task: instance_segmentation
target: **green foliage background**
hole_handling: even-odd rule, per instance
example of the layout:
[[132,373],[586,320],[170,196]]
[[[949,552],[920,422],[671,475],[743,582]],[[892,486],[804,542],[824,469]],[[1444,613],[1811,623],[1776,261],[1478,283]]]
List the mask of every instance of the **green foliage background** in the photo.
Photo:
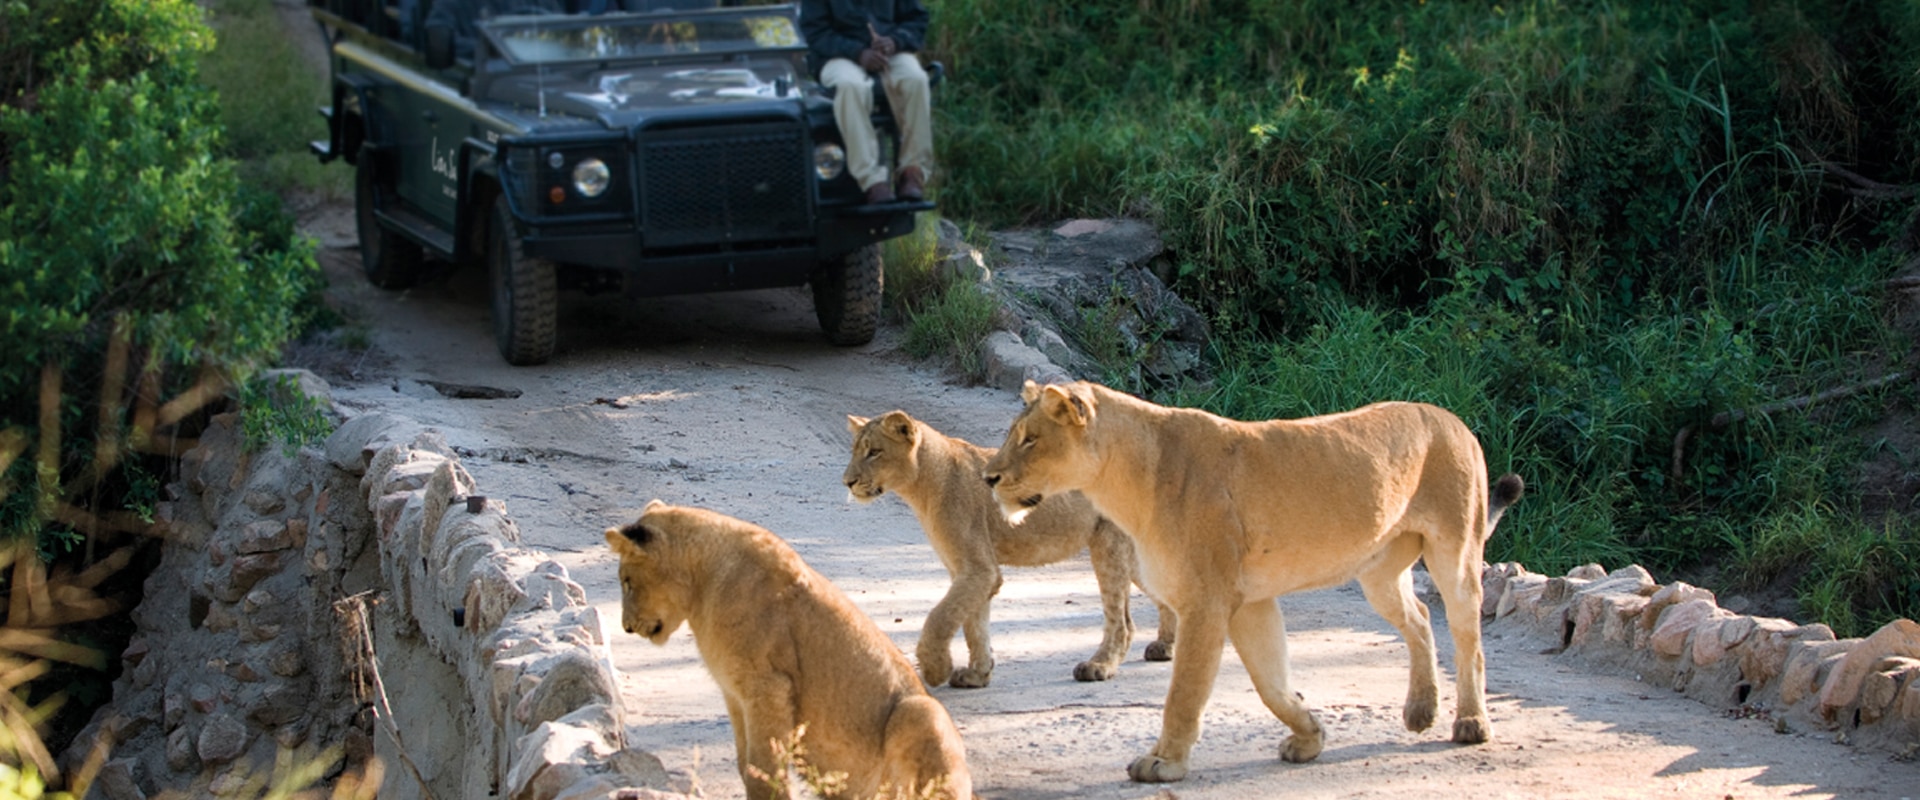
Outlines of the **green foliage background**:
[[[1920,4],[1890,0],[1850,2],[1346,2],[1338,0],[1101,0],[1059,5],[996,0],[929,0],[935,16],[929,54],[953,70],[938,107],[946,214],[999,224],[1083,215],[1140,214],[1156,221],[1177,259],[1181,295],[1202,300],[1219,336],[1212,387],[1128,387],[1243,418],[1309,415],[1393,398],[1429,400],[1456,410],[1483,437],[1492,470],[1521,472],[1530,496],[1504,520],[1488,555],[1552,572],[1593,560],[1615,568],[1630,559],[1735,591],[1790,581],[1810,614],[1849,634],[1920,610],[1919,538],[1910,519],[1861,515],[1856,465],[1890,446],[1852,433],[1868,419],[1912,408],[1913,380],[1801,411],[1758,416],[1715,430],[1714,414],[1872,380],[1902,367],[1910,343],[1892,327],[1883,280],[1899,271],[1914,246],[1920,89]],[[1912,474],[1920,453],[1891,453]],[[1674,471],[1675,439],[1691,435]]]
[[[133,453],[141,444],[126,411],[139,400],[163,403],[208,367],[242,373],[271,356],[298,325],[294,301],[319,280],[309,244],[297,238],[276,196],[240,186],[233,162],[222,154],[222,131],[216,98],[200,82],[197,64],[215,42],[200,7],[187,0],[11,0],[0,4],[0,171],[0,304],[0,428],[20,440],[55,443],[53,450],[15,460],[0,475],[0,531],[70,542],[79,534],[69,525],[49,524],[54,504],[93,504],[92,513],[150,508],[153,476]],[[127,343],[133,375],[103,376],[111,341]],[[43,423],[41,389],[45,375],[58,377],[59,409]],[[92,487],[87,498],[64,498],[62,485],[86,474]]]

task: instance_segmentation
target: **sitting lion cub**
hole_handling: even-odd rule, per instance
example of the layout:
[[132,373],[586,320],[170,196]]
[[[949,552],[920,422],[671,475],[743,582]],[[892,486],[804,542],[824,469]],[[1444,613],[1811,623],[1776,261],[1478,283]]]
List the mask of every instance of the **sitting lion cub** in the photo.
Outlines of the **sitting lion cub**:
[[[952,577],[949,590],[926,618],[917,648],[921,676],[932,686],[950,680],[955,688],[987,687],[993,666],[988,627],[990,601],[1002,585],[1000,566],[1036,566],[1055,563],[1088,549],[1101,594],[1106,629],[1094,657],[1075,666],[1076,681],[1102,681],[1113,677],[1133,638],[1129,596],[1137,567],[1132,542],[1077,494],[1062,495],[1040,506],[1017,531],[1003,518],[989,488],[982,481],[982,467],[995,452],[946,435],[896,409],[874,420],[849,415],[848,424],[853,436],[851,459],[842,477],[852,498],[866,504],[891,489],[913,509],[934,549]],[[1147,646],[1146,660],[1163,662],[1172,658],[1174,620],[1172,611],[1160,605],[1158,640]],[[964,628],[970,659],[967,667],[953,669],[948,646],[957,628]]]
[[1480,625],[1483,549],[1499,517],[1523,493],[1522,479],[1510,473],[1491,483],[1476,435],[1453,413],[1426,403],[1390,402],[1312,418],[1247,422],[1227,419],[1200,410],[1163,407],[1090,382],[1040,387],[1028,381],[1022,396],[1026,404],[983,476],[1010,520],[1037,514],[1044,497],[1076,490],[1134,539],[1147,587],[1177,611],[1179,640],[1157,745],[1128,768],[1136,782],[1178,781],[1183,777],[1227,640],[1232,642],[1265,705],[1293,731],[1279,753],[1287,762],[1311,761],[1323,748],[1323,729],[1291,687],[1279,595],[1358,581],[1372,607],[1401,633],[1409,647],[1412,667],[1403,723],[1412,732],[1429,728],[1437,711],[1437,662],[1429,609],[1413,593],[1410,568],[1422,559],[1444,599],[1456,663],[1457,705],[1452,740],[1469,745],[1490,737]]
[[774,790],[751,774],[778,775],[775,743],[786,743],[797,726],[804,725],[809,763],[827,773],[845,773],[845,797],[920,796],[931,788],[933,796],[966,800],[973,792],[960,736],[942,705],[928,694],[903,655],[866,615],[774,534],[758,526],[705,509],[671,506],[653,499],[636,522],[604,534],[619,559],[623,629],[662,645],[684,621],[690,628],[704,664],[722,689],[735,738],[740,774],[751,798],[774,797]]

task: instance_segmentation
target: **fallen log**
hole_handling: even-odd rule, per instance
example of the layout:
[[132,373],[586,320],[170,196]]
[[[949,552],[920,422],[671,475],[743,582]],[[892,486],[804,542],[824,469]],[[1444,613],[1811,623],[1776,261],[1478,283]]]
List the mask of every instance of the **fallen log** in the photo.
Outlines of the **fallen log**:
[[[1756,416],[1766,416],[1783,411],[1795,410],[1887,386],[1906,378],[1906,372],[1897,371],[1865,382],[1829,389],[1814,394],[1780,400],[1745,409],[1737,409],[1720,412],[1709,419],[1706,428],[1710,430],[1720,430],[1734,423]],[[1684,426],[1677,434],[1673,444],[1670,476],[1677,480],[1683,476],[1685,449],[1695,432],[1695,426]]]

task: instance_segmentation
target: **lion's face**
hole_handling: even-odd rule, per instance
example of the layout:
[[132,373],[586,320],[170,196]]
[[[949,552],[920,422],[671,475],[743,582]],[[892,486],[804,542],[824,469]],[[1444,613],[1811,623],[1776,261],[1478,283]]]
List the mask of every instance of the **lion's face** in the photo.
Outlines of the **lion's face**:
[[863,503],[871,502],[885,492],[887,485],[911,481],[916,469],[915,447],[917,434],[912,419],[902,411],[892,411],[875,420],[848,415],[848,427],[853,436],[850,460],[843,474],[843,482],[848,488],[850,498]]
[[1086,442],[1093,417],[1092,399],[1055,384],[1041,388],[1029,380],[1022,395],[1027,405],[1011,424],[1006,441],[985,467],[985,478],[1008,521],[1017,525],[1048,496],[1083,488],[1093,462]]
[[665,538],[672,535],[671,521],[655,513],[656,506],[664,506],[656,499],[650,504],[639,520],[622,528],[608,528],[605,532],[606,540],[620,559],[619,576],[622,593],[622,625],[626,632],[644,637],[661,646],[685,622],[689,612],[690,589],[679,570],[673,568],[671,548]]

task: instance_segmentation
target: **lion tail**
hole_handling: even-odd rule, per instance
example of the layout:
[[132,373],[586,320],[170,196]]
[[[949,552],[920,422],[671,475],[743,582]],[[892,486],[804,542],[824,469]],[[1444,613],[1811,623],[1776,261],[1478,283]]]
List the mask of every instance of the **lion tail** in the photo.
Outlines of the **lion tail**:
[[1505,511],[1520,499],[1524,490],[1524,482],[1517,474],[1509,473],[1497,479],[1489,489],[1490,499],[1487,528],[1490,533]]

